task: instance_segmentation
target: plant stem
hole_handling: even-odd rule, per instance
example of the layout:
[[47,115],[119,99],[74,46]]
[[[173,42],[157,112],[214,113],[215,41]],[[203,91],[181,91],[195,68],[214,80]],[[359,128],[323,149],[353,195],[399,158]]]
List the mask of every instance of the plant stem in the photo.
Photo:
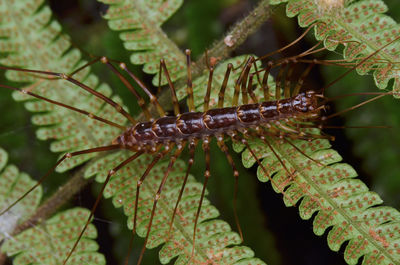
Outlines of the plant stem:
[[194,78],[202,74],[202,73],[207,67],[206,62],[207,56],[209,60],[212,56],[222,61],[228,58],[231,52],[238,48],[247,38],[257,31],[262,24],[269,18],[271,13],[270,11],[269,4],[270,0],[261,0],[258,4],[245,18],[235,24],[226,34],[223,38],[213,44],[211,48],[207,50],[207,54],[203,53],[196,62],[192,74]]
[[[192,78],[193,80],[203,74],[203,72],[207,69],[206,58],[210,59],[212,57],[218,58],[221,62],[222,61],[228,58],[231,52],[238,48],[249,36],[256,32],[263,23],[269,18],[271,14],[269,4],[271,0],[261,0],[255,8],[244,18],[233,26],[223,38],[213,44],[212,47],[202,54],[192,67]],[[170,90],[164,89],[158,99],[160,103],[163,107],[171,107]],[[182,87],[187,80],[182,80],[177,81],[176,87]],[[153,109],[153,105],[151,105],[149,109]]]

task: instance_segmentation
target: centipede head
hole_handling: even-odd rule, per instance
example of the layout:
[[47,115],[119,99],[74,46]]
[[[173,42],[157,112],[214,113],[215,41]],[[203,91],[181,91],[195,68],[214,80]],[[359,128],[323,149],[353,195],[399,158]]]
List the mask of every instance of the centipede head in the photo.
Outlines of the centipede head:
[[309,91],[301,92],[293,98],[295,99],[293,102],[293,108],[299,112],[306,113],[314,112],[320,109],[319,106],[320,97],[319,96],[316,92],[312,90],[307,90]]

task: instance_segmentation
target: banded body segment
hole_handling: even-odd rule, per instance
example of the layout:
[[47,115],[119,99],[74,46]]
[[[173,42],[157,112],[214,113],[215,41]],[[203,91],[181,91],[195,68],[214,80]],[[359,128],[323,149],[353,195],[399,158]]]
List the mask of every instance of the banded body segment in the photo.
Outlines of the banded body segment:
[[258,103],[241,105],[236,107],[218,108],[209,110],[205,112],[187,112],[177,116],[162,117],[152,122],[145,122],[139,123],[125,131],[122,135],[115,140],[123,148],[138,150],[148,150],[154,153],[154,148],[162,144],[184,141],[190,139],[202,139],[209,136],[214,136],[218,134],[226,134],[232,131],[239,131],[245,128],[257,126],[265,126],[271,122],[283,119],[298,118],[313,118],[319,116],[318,95],[310,91],[288,98],[274,101],[269,101]]

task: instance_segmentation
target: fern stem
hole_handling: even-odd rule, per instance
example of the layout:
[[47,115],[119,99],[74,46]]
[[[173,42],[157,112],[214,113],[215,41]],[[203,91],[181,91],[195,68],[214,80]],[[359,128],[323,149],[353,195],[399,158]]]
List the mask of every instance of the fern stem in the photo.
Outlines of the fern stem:
[[90,163],[85,166],[74,173],[73,176],[50,197],[44,201],[41,205],[31,217],[24,222],[17,226],[12,233],[12,235],[16,235],[29,228],[30,228],[52,216],[59,208],[71,199],[71,198],[88,184],[94,180],[92,179],[87,179],[83,178],[86,168],[92,164]]
[[[213,57],[217,57],[222,60],[227,59],[232,51],[236,49],[250,36],[257,31],[262,24],[270,17],[271,13],[269,6],[270,0],[261,0],[258,4],[249,14],[240,21],[235,24],[221,39],[213,44],[211,48],[207,50],[207,54],[208,58]],[[193,76],[195,77],[201,74],[207,68],[206,63],[206,53],[203,53],[197,61],[195,66],[193,70]]]
[[[261,0],[258,4],[251,12],[240,21],[235,24],[220,40],[215,42],[207,51],[207,58],[216,57],[222,61],[229,58],[230,53],[239,47],[251,35],[256,32],[259,28],[271,15],[271,11],[269,7],[270,0]],[[193,80],[200,76],[207,69],[206,60],[206,52],[204,52],[195,63],[192,68],[192,78]],[[168,90],[163,90],[159,98],[159,102],[163,107],[168,108],[171,104],[170,95]],[[179,80],[177,86],[178,87],[184,86],[184,80]],[[154,106],[150,106],[152,112]]]

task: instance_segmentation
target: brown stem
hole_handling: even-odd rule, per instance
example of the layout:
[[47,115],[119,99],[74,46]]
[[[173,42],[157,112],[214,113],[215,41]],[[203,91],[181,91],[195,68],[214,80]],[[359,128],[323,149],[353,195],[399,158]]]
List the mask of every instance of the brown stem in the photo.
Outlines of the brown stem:
[[[207,67],[205,58],[216,57],[222,61],[228,58],[231,52],[237,48],[251,35],[258,30],[261,25],[270,17],[271,12],[269,6],[270,0],[261,0],[255,8],[244,18],[233,26],[223,38],[213,44],[211,48],[207,50],[207,56],[204,52],[192,66],[192,80],[193,80],[201,75]],[[166,109],[171,108],[171,102],[169,92],[170,91],[164,90],[159,97],[160,104]],[[185,85],[186,80],[178,80],[176,87],[181,87]],[[229,36],[229,42],[227,39]]]
[[[214,43],[212,47],[207,51],[207,58],[215,57],[221,60],[227,59],[232,51],[236,49],[251,35],[256,32],[263,23],[269,18],[271,13],[269,6],[270,0],[261,0],[258,4],[245,18],[235,24],[226,34],[222,39]],[[196,77],[202,73],[206,67],[206,55],[205,53],[197,60],[193,69],[193,76]]]

